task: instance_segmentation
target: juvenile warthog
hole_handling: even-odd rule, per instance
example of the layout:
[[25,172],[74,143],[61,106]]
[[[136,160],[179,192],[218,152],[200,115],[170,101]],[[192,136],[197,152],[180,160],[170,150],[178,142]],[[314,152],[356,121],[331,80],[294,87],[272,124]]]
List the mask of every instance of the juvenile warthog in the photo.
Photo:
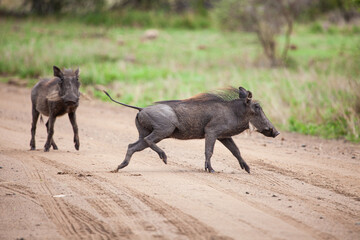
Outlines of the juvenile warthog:
[[79,144],[78,128],[76,120],[76,110],[79,105],[79,99],[80,95],[79,88],[80,84],[79,79],[79,68],[74,71],[70,69],[66,69],[62,72],[57,66],[53,66],[54,75],[55,77],[51,79],[44,79],[38,82],[33,88],[31,93],[32,109],[32,118],[33,116],[31,132],[32,137],[30,143],[31,150],[35,150],[35,139],[36,125],[40,114],[42,114],[49,117],[46,125],[48,134],[44,149],[45,152],[49,151],[51,145],[55,151],[58,149],[53,139],[54,129],[54,124],[57,116],[61,116],[67,113],[73,128],[74,136],[75,149],[79,150],[80,142]]
[[236,157],[242,169],[250,173],[250,168],[241,156],[238,148],[231,137],[240,133],[249,128],[249,122],[256,127],[257,131],[268,137],[276,137],[279,133],[265,115],[259,103],[252,100],[252,93],[241,87],[239,89],[233,88],[226,89],[221,92],[199,94],[191,98],[183,100],[174,100],[157,102],[156,104],[142,109],[137,107],[124,104],[113,100],[108,93],[104,91],[111,100],[119,104],[139,110],[135,120],[135,123],[139,133],[139,140],[129,145],[124,161],[118,166],[115,172],[128,165],[131,157],[134,153],[149,147],[156,152],[166,165],[167,157],[164,151],[155,144],[165,138],[188,139],[200,139],[205,138],[205,171],[214,172],[210,159],[213,153],[215,141],[218,140]]

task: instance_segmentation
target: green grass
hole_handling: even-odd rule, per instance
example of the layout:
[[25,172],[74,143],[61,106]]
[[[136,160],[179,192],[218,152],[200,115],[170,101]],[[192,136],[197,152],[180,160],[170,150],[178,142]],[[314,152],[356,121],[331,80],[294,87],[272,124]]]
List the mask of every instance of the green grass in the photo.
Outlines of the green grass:
[[[267,115],[274,123],[282,129],[331,138],[345,138],[352,141],[360,141],[360,78],[360,34],[339,30],[325,33],[314,30],[312,26],[295,26],[292,42],[297,49],[289,51],[289,68],[270,69],[263,66],[262,50],[255,35],[247,33],[222,32],[215,29],[203,29],[189,30],[178,28],[168,28],[159,30],[159,37],[154,40],[144,40],[143,35],[146,29],[141,27],[130,28],[115,24],[95,25],[100,23],[100,19],[71,21],[67,18],[30,19],[8,19],[0,20],[0,73],[21,78],[30,79],[52,75],[52,66],[80,68],[81,73],[82,91],[90,92],[97,97],[106,99],[104,94],[94,90],[94,84],[103,84],[119,100],[126,103],[143,107],[159,100],[187,98],[197,93],[228,86],[243,86],[251,90],[255,99],[260,100]],[[280,45],[285,41],[281,35],[278,40]],[[162,26],[159,22],[154,26]]]

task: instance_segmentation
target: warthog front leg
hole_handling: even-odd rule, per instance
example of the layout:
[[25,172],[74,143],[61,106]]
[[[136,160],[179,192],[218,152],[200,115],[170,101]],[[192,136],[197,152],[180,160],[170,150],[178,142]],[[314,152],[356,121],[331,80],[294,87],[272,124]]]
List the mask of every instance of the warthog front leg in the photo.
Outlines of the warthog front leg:
[[166,165],[167,163],[167,157],[164,151],[157,146],[156,143],[160,141],[172,133],[174,129],[173,128],[171,129],[165,129],[168,131],[153,131],[151,134],[144,138],[144,140],[152,150],[156,152]]
[[37,123],[40,113],[36,110],[34,104],[32,107],[32,114],[33,120],[32,120],[31,137],[30,145],[31,149],[29,150],[35,150],[36,146],[35,148],[35,141],[36,127]]
[[240,165],[242,169],[244,169],[249,173],[250,173],[250,169],[246,162],[244,160],[241,156],[240,152],[238,148],[232,138],[224,138],[222,139],[218,139],[225,147],[229,149],[232,154],[237,158]]
[[44,151],[47,152],[49,151],[50,147],[51,146],[53,142],[52,140],[54,132],[54,126],[56,118],[52,115],[50,115],[47,123],[48,135],[47,140],[44,147]]
[[80,143],[79,140],[78,132],[78,128],[76,120],[76,113],[74,112],[70,112],[68,115],[73,128],[74,136],[75,149],[78,150],[79,150]]
[[211,159],[213,152],[216,139],[216,137],[212,134],[206,133],[205,136],[205,171],[212,172],[210,173],[215,172],[211,165]]
[[[51,146],[52,146],[54,150],[58,150],[58,148],[53,139],[52,137],[51,142]],[[49,120],[48,120],[45,125],[46,125],[47,131],[48,133],[49,131]]]

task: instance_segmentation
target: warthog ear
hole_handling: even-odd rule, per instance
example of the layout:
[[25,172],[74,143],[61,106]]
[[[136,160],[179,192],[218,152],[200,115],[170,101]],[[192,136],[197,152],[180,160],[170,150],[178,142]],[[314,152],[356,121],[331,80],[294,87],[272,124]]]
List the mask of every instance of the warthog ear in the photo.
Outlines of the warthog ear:
[[242,87],[239,87],[239,97],[240,99],[244,99],[244,98],[246,99],[246,103],[250,103],[251,101],[252,96],[252,92],[250,91],[248,91]]
[[239,87],[239,98],[247,98],[248,96],[248,91],[242,87]]
[[76,76],[78,77],[80,72],[79,68],[78,67],[75,71]]
[[247,95],[246,102],[248,105],[251,101],[252,95],[252,92],[251,91],[247,91]]
[[250,98],[251,100],[252,96],[252,92],[251,91],[247,91],[247,98]]
[[54,76],[59,78],[62,79],[63,78],[63,74],[60,69],[56,66],[53,66]]

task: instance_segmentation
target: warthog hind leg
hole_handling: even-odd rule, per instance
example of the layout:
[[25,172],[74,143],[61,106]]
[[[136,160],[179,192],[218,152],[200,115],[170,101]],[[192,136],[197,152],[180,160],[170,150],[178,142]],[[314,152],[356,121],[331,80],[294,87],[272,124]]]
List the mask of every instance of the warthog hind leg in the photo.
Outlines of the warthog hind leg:
[[33,104],[32,111],[32,115],[33,119],[32,122],[31,135],[30,148],[31,146],[30,150],[35,150],[36,146],[35,148],[35,141],[36,127],[37,123],[40,113],[36,110],[34,105]]
[[132,156],[135,152],[141,151],[148,147],[148,144],[143,140],[145,139],[140,139],[136,142],[128,145],[128,147],[127,152],[125,158],[121,164],[113,171],[115,172],[119,171],[118,170],[123,168],[127,166],[129,163]]
[[166,165],[167,163],[167,157],[164,151],[157,146],[156,143],[160,141],[171,134],[173,132],[174,128],[173,128],[170,132],[168,128],[168,131],[153,131],[151,134],[144,138],[144,140],[152,150],[156,152]]

